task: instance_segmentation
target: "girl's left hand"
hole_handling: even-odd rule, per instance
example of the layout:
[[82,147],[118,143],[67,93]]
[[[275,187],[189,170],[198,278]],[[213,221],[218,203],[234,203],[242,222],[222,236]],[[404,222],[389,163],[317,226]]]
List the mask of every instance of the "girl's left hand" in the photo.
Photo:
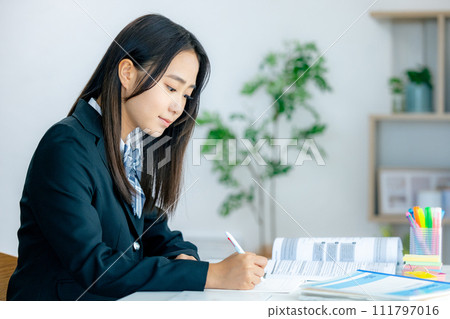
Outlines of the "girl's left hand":
[[197,260],[195,257],[184,254],[182,254],[178,255],[175,259],[179,259],[190,260],[198,261]]

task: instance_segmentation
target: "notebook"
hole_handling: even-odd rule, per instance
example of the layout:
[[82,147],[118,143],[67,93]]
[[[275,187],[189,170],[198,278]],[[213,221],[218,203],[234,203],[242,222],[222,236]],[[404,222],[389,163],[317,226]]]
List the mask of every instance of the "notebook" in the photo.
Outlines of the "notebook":
[[424,300],[446,296],[450,297],[450,283],[402,276],[362,270],[357,270],[349,276],[344,276],[326,281],[304,284],[300,287],[302,294],[310,295],[371,300]]

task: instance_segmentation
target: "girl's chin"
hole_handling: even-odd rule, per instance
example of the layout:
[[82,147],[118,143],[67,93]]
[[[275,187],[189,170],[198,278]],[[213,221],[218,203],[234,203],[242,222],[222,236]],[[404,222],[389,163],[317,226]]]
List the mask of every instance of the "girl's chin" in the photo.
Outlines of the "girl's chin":
[[157,137],[159,137],[163,134],[164,130],[158,132],[156,131],[150,132],[149,135],[156,138]]
[[148,129],[143,129],[144,132],[149,135],[153,137],[159,137],[163,134],[164,130],[163,128],[159,128],[159,126],[157,130],[153,130],[146,128]]

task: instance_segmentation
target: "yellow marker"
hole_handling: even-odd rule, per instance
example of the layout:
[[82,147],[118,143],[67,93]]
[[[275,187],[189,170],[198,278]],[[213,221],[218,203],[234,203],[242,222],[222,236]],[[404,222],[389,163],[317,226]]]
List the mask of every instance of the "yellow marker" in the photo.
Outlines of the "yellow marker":
[[424,212],[422,208],[419,208],[418,211],[419,218],[420,224],[419,222],[420,226],[420,227],[424,228],[426,227],[425,218]]

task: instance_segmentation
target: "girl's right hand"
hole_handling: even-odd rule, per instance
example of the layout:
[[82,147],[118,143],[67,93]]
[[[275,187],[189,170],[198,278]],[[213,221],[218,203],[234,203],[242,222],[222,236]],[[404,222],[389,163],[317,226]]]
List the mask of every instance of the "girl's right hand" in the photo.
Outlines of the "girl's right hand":
[[260,283],[261,278],[264,274],[264,269],[267,263],[267,257],[259,256],[253,253],[246,252],[245,254],[234,253],[219,263],[211,263],[210,262],[206,281],[205,288],[226,289],[239,289],[244,290],[253,289],[256,284]]

